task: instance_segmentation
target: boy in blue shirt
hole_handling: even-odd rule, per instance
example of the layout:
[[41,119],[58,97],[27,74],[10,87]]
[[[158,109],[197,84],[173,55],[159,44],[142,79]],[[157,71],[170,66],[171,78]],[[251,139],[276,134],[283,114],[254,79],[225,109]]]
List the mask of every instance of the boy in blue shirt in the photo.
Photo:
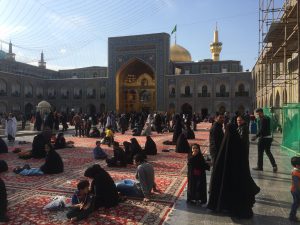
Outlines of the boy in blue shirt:
[[106,159],[107,157],[107,155],[101,147],[101,143],[100,141],[96,141],[96,146],[93,151],[94,157],[96,159]]
[[77,190],[74,194],[72,198],[72,207],[68,213],[67,214],[67,218],[71,220],[71,222],[75,221],[79,221],[88,217],[89,214],[93,212],[92,202],[92,198],[89,193],[89,187],[90,185],[88,180],[81,180],[77,185]]

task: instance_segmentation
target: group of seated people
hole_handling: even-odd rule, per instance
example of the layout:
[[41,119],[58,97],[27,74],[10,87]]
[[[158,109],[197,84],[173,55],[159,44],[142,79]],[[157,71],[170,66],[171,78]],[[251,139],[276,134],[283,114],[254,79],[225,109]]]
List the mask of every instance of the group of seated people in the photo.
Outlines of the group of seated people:
[[126,196],[131,197],[143,198],[147,202],[152,195],[152,191],[156,192],[158,191],[156,187],[154,170],[152,165],[146,161],[143,154],[137,154],[135,157],[135,164],[137,165],[136,180],[123,180],[115,183],[112,178],[100,165],[96,164],[90,167],[85,171],[84,176],[92,180],[90,184],[88,180],[81,180],[77,185],[77,189],[72,198],[72,206],[66,217],[72,221],[79,221],[86,218],[94,211],[100,208],[100,207],[109,208],[116,206],[125,199]]
[[106,159],[107,165],[110,167],[126,167],[128,163],[129,164],[133,164],[133,160],[135,155],[139,154],[143,154],[146,158],[147,155],[156,155],[157,153],[157,148],[155,143],[151,137],[147,135],[144,149],[141,147],[136,138],[133,138],[129,141],[131,142],[125,141],[123,143],[124,148],[122,148],[118,142],[114,141],[113,144],[113,157],[109,158],[107,154],[101,147],[101,143],[100,141],[96,141],[96,146],[93,151],[94,157],[96,159]]

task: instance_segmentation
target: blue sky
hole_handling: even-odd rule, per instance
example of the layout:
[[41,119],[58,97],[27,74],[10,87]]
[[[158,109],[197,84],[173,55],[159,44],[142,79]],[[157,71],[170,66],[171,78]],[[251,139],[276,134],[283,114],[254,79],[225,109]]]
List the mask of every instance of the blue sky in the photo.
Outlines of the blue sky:
[[221,53],[221,59],[241,60],[244,68],[251,70],[256,60],[258,48],[258,1],[253,0],[119,0],[26,0],[0,0],[0,38],[3,50],[7,50],[7,42],[12,41],[14,45],[14,51],[17,55],[17,60],[36,65],[41,51],[44,50],[48,68],[58,69],[91,66],[107,66],[107,37],[139,34],[165,32],[170,33],[176,23],[177,25],[177,43],[187,48],[190,52],[194,61],[211,57],[209,45],[213,38],[213,31],[217,21],[219,29],[219,38],[223,45],[223,49]]

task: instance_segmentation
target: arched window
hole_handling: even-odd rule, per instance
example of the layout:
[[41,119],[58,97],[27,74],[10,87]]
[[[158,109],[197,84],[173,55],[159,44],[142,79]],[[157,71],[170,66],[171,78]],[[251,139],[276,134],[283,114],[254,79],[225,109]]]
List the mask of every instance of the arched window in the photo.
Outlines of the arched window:
[[220,84],[220,93],[223,97],[225,95],[226,91],[226,87],[223,83],[221,86]]
[[190,86],[185,86],[185,96],[190,96],[191,94]]
[[203,86],[202,87],[202,96],[205,97],[208,95],[208,89],[206,85],[205,85]]
[[245,92],[245,88],[244,84],[239,84],[238,88],[238,92],[243,93],[241,92]]
[[7,86],[5,81],[1,80],[0,81],[0,96],[6,96],[7,92]]

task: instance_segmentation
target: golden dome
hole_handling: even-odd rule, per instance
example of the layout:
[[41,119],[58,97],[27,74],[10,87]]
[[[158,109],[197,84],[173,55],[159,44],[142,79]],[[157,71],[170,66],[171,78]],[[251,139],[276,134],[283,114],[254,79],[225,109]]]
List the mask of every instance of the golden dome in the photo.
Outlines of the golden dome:
[[191,55],[188,50],[181,46],[177,44],[175,44],[171,46],[170,51],[170,60],[173,61],[184,62],[188,62],[192,61],[191,56]]

